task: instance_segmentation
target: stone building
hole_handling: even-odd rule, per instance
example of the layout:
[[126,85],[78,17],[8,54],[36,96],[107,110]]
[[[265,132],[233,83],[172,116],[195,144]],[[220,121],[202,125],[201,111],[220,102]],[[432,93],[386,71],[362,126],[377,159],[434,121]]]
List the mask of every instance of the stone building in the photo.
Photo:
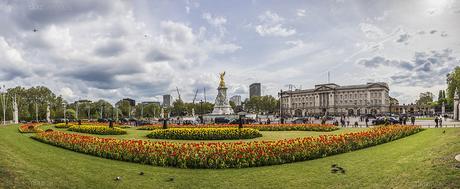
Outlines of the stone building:
[[316,85],[314,89],[283,91],[280,92],[281,98],[281,111],[283,116],[300,116],[323,115],[350,115],[379,114],[389,112],[390,105],[389,88],[388,83],[378,82],[376,83],[369,83],[361,85],[355,85],[341,86],[333,83]]

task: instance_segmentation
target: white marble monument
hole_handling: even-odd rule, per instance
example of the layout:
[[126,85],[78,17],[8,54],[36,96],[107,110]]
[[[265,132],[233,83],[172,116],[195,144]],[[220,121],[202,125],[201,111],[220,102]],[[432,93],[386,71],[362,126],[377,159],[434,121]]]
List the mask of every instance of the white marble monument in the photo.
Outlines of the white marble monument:
[[215,115],[226,115],[233,114],[234,112],[229,103],[229,101],[227,97],[227,88],[226,88],[224,80],[225,72],[221,73],[220,74],[220,83],[218,89],[217,87],[218,93],[218,94],[216,97],[214,107],[212,114]]
[[48,102],[46,109],[46,120],[49,124],[51,122],[50,115],[50,107]]
[[13,121],[16,125],[17,124],[19,123],[18,108],[18,106],[17,101],[16,94],[13,99]]

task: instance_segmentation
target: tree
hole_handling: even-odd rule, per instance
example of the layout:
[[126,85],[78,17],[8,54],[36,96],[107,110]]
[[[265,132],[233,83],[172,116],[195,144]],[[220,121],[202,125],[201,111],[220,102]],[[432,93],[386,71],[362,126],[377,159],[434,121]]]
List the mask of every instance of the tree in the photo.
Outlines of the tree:
[[138,103],[135,108],[136,112],[136,116],[139,118],[150,118],[159,117],[161,112],[161,107],[157,104],[152,103],[146,104]]
[[447,101],[450,107],[453,107],[453,99],[455,91],[457,90],[457,92],[460,91],[460,68],[458,65],[452,72],[447,75],[447,86],[448,84],[447,91]]
[[274,96],[268,95],[266,96],[255,96],[248,99],[244,102],[245,104],[246,111],[252,112],[255,113],[272,113],[277,112],[277,111],[279,104],[278,100],[273,97]]
[[170,110],[172,116],[185,116],[187,113],[187,109],[185,104],[181,99],[177,99],[177,100],[173,102],[173,106]]
[[430,105],[431,102],[433,102],[433,94],[430,92],[426,92],[424,93],[420,93],[420,97],[419,98],[416,102],[417,105],[421,106],[425,106]]

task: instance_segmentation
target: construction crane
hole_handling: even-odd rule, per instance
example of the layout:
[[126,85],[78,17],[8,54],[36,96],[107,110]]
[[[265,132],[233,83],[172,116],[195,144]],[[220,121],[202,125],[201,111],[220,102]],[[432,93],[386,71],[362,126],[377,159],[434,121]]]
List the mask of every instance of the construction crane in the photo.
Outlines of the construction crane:
[[206,88],[202,88],[204,89],[204,101],[206,104]]
[[197,97],[198,90],[197,88],[193,99],[192,104],[195,104],[196,97]]
[[178,99],[181,101],[182,101],[178,87],[176,87],[176,90],[178,95]]

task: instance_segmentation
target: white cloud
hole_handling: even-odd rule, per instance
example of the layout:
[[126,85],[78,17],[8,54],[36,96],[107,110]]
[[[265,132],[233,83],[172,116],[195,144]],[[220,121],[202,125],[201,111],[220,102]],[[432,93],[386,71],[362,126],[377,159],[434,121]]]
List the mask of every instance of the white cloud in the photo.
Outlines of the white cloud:
[[28,77],[30,73],[29,74],[30,70],[28,66],[20,52],[20,51],[11,46],[10,45],[5,39],[5,38],[0,36],[0,64],[1,62],[0,71],[0,79],[5,80],[10,80],[19,77]]
[[256,25],[255,28],[256,32],[261,36],[270,36],[285,37],[293,35],[296,33],[296,29],[284,27],[282,22],[285,20],[277,14],[270,11],[267,11],[263,13],[265,14],[260,15],[259,18],[260,24]]
[[300,17],[302,17],[306,16],[306,10],[304,9],[297,9],[296,11],[296,15]]
[[372,39],[378,39],[383,37],[387,35],[386,34],[383,30],[376,26],[368,23],[360,23],[359,26],[361,30],[365,35],[367,38]]
[[209,13],[203,13],[202,18],[204,19],[211,25],[218,29],[221,38],[225,34],[226,30],[227,29],[223,26],[227,23],[227,19],[225,17],[221,16],[214,16],[214,17]]

